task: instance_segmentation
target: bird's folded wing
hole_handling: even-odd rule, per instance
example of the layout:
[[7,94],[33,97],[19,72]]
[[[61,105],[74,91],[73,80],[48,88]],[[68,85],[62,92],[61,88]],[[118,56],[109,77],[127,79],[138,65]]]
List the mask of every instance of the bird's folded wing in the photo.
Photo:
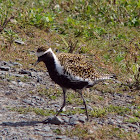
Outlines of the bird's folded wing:
[[60,54],[59,54],[58,58],[60,62],[61,65],[63,65],[65,73],[72,74],[73,76],[77,76],[82,78],[85,79],[89,79],[93,80],[98,78],[99,77],[98,74],[91,63],[92,62],[87,61],[87,59],[83,56],[75,54],[65,54],[67,53],[63,54],[64,53]]

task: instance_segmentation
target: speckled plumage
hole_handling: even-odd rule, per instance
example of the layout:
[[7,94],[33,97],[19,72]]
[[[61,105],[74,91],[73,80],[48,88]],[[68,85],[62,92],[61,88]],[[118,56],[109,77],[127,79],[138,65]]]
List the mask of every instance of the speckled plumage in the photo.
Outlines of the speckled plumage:
[[75,54],[63,53],[61,53],[57,55],[58,59],[59,60],[61,65],[64,66],[64,71],[68,73],[73,75],[74,76],[78,76],[84,79],[84,80],[88,78],[90,80],[95,80],[99,78],[100,77],[99,73],[96,72],[98,71],[96,71],[91,63],[87,61],[85,57],[81,55]]
[[67,89],[72,89],[78,92],[81,96],[83,100],[85,107],[87,118],[88,120],[88,114],[87,110],[86,103],[82,95],[82,91],[85,87],[86,88],[93,86],[99,82],[105,80],[115,78],[114,75],[104,74],[102,74],[96,71],[91,62],[86,59],[83,55],[76,54],[64,53],[54,54],[54,52],[50,49],[52,48],[47,49],[43,47],[39,47],[37,51],[38,60],[37,60],[36,64],[41,61],[43,61],[45,64],[48,70],[50,76],[53,81],[62,87],[63,90],[64,100],[63,104],[61,108],[57,114],[58,115],[62,110],[65,105],[65,94]]

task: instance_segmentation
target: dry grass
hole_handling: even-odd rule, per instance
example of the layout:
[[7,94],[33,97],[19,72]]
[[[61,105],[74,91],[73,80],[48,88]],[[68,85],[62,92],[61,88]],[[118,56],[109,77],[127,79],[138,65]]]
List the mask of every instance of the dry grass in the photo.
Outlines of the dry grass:
[[139,139],[139,135],[137,133],[131,132],[126,132],[122,129],[120,129],[114,126],[107,125],[103,126],[99,126],[93,122],[89,123],[88,123],[84,125],[80,124],[76,125],[75,128],[74,128],[70,130],[67,129],[64,134],[65,134],[71,137],[75,135],[76,136],[77,136],[82,139],[87,140],[97,140],[95,139],[102,140],[114,140],[118,139],[125,140],[135,140]]
[[[92,3],[89,1],[82,1],[77,3],[71,0],[69,1],[50,1],[47,3],[43,0],[38,2],[37,0],[33,1],[22,1],[22,5],[19,9],[15,8],[20,6],[19,1],[14,0],[14,3],[6,0],[3,4],[3,11],[0,13],[3,17],[0,23],[4,22],[6,10],[10,18],[12,14],[16,14],[15,18],[16,22],[10,21],[0,35],[0,60],[7,61],[15,61],[22,64],[22,69],[30,69],[32,68],[38,71],[46,71],[45,65],[41,62],[36,68],[32,65],[37,59],[35,52],[38,46],[50,46],[54,51],[79,53],[88,56],[89,60],[93,61],[96,68],[100,71],[106,73],[113,73],[117,75],[120,82],[116,83],[111,81],[106,84],[100,84],[94,87],[92,91],[90,92],[85,91],[85,95],[90,106],[98,107],[100,108],[98,118],[107,115],[104,106],[107,107],[110,100],[110,98],[95,94],[94,91],[95,89],[103,93],[119,93],[124,95],[127,94],[133,96],[132,105],[137,107],[135,111],[139,111],[140,100],[139,93],[140,78],[139,75],[139,65],[140,61],[139,52],[140,36],[139,20],[137,19],[139,8],[137,3],[131,1],[124,3],[126,1],[118,1],[113,5],[106,1],[96,1]],[[132,132],[128,133],[113,126],[104,126],[94,130],[94,124],[87,124],[83,126],[78,125],[72,130],[67,130],[66,133],[69,136],[77,135],[81,138],[88,139],[130,139],[134,140],[139,138],[139,136]],[[68,101],[72,103],[76,102],[81,105],[81,101],[74,98],[78,95],[73,94],[69,95]],[[25,45],[16,44],[13,40],[15,39],[20,39],[24,41]],[[60,11],[55,8],[56,4],[60,4]],[[46,91],[39,89],[40,94],[44,95]],[[7,35],[5,30],[12,30],[12,33]],[[50,21],[44,22],[44,18],[48,17]],[[135,117],[135,112],[127,113]],[[55,91],[53,90],[49,90],[49,95]],[[117,8],[122,10],[117,11]],[[10,11],[11,8],[14,11]],[[124,18],[121,18],[123,14]],[[59,90],[54,92],[60,92]],[[93,114],[94,117],[97,114]],[[93,11],[93,6],[95,10]]]

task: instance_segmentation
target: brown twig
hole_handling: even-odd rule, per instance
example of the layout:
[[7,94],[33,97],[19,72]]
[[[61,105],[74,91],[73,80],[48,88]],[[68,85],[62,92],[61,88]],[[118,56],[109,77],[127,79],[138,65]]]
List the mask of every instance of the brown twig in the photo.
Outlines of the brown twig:
[[0,24],[0,32],[4,31],[3,30],[7,25],[10,21],[12,19],[14,19],[14,16],[11,16],[8,20],[7,16],[2,24],[1,26]]

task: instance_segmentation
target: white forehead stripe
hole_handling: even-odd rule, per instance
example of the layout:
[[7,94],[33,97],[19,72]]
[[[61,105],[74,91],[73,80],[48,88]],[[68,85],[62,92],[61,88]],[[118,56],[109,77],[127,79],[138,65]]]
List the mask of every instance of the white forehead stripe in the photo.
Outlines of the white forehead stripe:
[[50,47],[47,51],[43,52],[38,52],[35,54],[39,57],[42,56],[47,53],[47,52],[52,51]]

